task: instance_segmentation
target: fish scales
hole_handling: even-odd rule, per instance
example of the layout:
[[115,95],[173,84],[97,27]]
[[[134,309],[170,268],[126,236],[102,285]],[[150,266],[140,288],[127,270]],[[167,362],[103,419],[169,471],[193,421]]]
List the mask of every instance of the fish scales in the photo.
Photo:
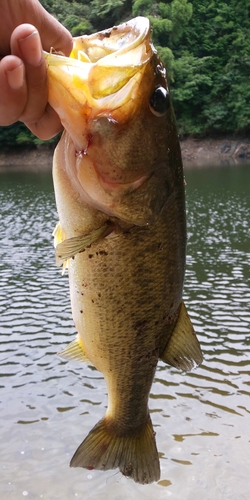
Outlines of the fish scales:
[[[81,333],[87,356],[94,366],[104,374],[108,388],[109,402],[117,419],[125,425],[128,420],[136,428],[135,422],[141,423],[141,415],[136,416],[138,397],[145,393],[146,407],[156,365],[176,321],[177,312],[181,301],[185,253],[185,239],[183,235],[185,221],[183,183],[179,183],[179,192],[171,197],[154,225],[142,227],[134,226],[125,230],[118,229],[109,237],[93,244],[83,252],[75,256],[70,265],[71,298],[73,315],[77,331]],[[67,208],[68,225],[63,226],[68,238],[88,231],[90,226],[85,221],[96,217],[96,212],[88,207],[82,206],[81,223],[75,217],[76,207],[71,198],[72,215]],[[66,175],[61,170],[64,153],[62,148],[59,157],[55,162],[54,176]],[[68,207],[67,199],[63,191],[62,206]],[[74,198],[74,189],[68,196]],[[59,214],[62,209],[58,198]],[[143,407],[144,419],[147,413]]]
[[[182,298],[185,265],[186,235],[184,184],[180,148],[164,69],[151,42],[149,21],[144,18],[138,18],[108,31],[109,48],[102,47],[100,59],[100,41],[105,40],[105,32],[76,40],[72,59],[79,53],[84,62],[82,67],[77,63],[53,54],[47,56],[50,95],[49,99],[66,128],[54,155],[53,176],[56,200],[60,222],[55,231],[57,263],[68,262],[72,312],[78,336],[61,354],[68,359],[89,360],[104,376],[108,392],[108,408],[105,416],[90,432],[73,456],[71,466],[106,470],[119,467],[123,474],[145,485],[160,478],[160,467],[153,429],[148,407],[148,400],[158,359],[182,369],[189,369],[201,363],[202,355]],[[125,36],[130,33],[128,49],[125,42],[120,49],[119,39]],[[91,52],[93,60],[88,61]]]

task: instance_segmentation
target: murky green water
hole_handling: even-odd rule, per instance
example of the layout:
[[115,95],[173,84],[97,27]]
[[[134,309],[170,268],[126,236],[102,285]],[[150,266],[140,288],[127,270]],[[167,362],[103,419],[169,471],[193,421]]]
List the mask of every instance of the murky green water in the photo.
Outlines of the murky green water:
[[74,338],[75,332],[71,317],[67,276],[61,277],[59,270],[54,267],[54,253],[51,234],[57,218],[50,174],[0,174],[1,223],[0,228],[1,249],[0,272],[0,412],[0,498],[19,500],[25,496],[29,499],[64,500],[82,499],[101,500],[163,499],[186,500],[240,500],[249,498],[250,475],[250,283],[250,166],[187,170],[188,252],[185,291],[185,301],[200,339],[205,357],[204,365],[192,373],[185,374],[159,363],[150,399],[150,404],[161,460],[161,481],[148,486],[137,485],[115,471],[103,472],[69,468],[68,463],[76,448],[94,424],[104,413],[107,402],[106,389],[102,375],[88,366],[63,362],[56,355],[59,349]]

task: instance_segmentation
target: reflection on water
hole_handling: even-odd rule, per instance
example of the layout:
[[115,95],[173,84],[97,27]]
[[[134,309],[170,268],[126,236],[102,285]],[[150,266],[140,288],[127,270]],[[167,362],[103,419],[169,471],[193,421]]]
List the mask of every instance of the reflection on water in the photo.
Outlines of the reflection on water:
[[250,309],[250,251],[249,238],[250,204],[250,168],[242,166],[187,171],[188,251],[185,291],[185,300],[202,345],[205,358],[202,367],[186,375],[160,362],[149,401],[161,459],[161,481],[148,486],[137,485],[115,471],[102,472],[68,468],[68,463],[75,449],[95,423],[104,414],[107,401],[106,388],[102,375],[90,366],[61,361],[56,354],[61,347],[74,338],[75,332],[71,317],[67,276],[61,277],[59,270],[55,268],[51,234],[57,218],[50,174],[1,174],[0,181],[1,222],[0,228],[1,246],[0,277],[0,395],[1,407],[0,438],[1,442],[0,477],[1,500],[23,498],[54,500],[88,499],[95,500],[167,499],[199,500],[202,496],[207,500],[249,499],[250,415]]

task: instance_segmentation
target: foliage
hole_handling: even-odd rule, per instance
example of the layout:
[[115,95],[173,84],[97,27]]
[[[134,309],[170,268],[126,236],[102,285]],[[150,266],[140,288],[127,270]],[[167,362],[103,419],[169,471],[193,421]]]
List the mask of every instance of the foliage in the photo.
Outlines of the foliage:
[[[199,89],[199,102],[193,96],[190,102],[190,96],[183,100],[183,110],[177,105],[177,113],[186,132],[192,132],[193,125],[198,125],[197,133],[230,132],[237,132],[246,133],[250,128],[250,90],[249,81],[250,57],[250,20],[249,16],[250,6],[250,0],[231,0],[227,2],[219,0],[215,1],[209,0],[192,0],[193,10],[192,18],[187,26],[175,51],[176,65],[175,81],[173,85],[174,92],[177,96],[183,84],[183,73],[178,71],[179,62],[186,50],[202,63],[201,69],[203,77],[208,77],[210,81],[206,80]],[[192,71],[186,75],[192,82]]]
[[34,137],[32,134],[22,123],[19,122],[15,124],[7,127],[0,127],[0,149],[14,147],[12,146],[24,145],[33,146]]
[[[250,129],[250,86],[249,82],[250,66],[250,0],[79,0],[40,0],[45,8],[70,30],[73,35],[88,34],[108,27],[138,15],[149,16],[153,29],[153,41],[166,67],[170,81],[179,130],[182,134],[239,133],[247,133]],[[33,145],[40,142],[20,123],[13,126],[0,128],[0,147],[21,144]]]
[[132,0],[88,0],[90,1],[92,16],[91,18],[96,31],[108,28],[123,21],[132,17]]
[[134,0],[132,11],[133,15],[143,15],[148,16],[152,24],[154,35],[154,40],[160,45],[164,47],[167,46],[172,48],[173,44],[177,42],[181,36],[192,15],[192,5],[186,0],[176,0],[161,2],[150,0]]
[[[9,149],[15,147],[22,147],[24,146],[32,149],[44,143],[43,141],[34,136],[26,127],[23,123],[19,122],[13,125],[4,127],[0,127],[0,149]],[[52,147],[58,142],[58,135],[55,137],[45,142]]]
[[212,85],[212,81],[210,75],[210,59],[208,55],[202,58],[193,57],[194,55],[186,51],[175,61],[174,70],[175,79],[179,86],[173,84],[172,94],[175,105],[175,111],[178,118],[179,132],[183,134],[191,133],[192,134],[197,134],[202,132],[206,126],[204,119],[202,120],[202,106],[203,96],[208,96],[210,93]]

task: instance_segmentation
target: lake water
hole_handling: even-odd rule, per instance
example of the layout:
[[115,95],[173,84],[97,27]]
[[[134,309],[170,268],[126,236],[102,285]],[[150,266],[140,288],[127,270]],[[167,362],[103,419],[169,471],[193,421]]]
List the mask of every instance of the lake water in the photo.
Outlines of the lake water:
[[105,383],[101,374],[87,365],[63,362],[55,354],[75,336],[70,307],[67,276],[62,277],[60,271],[54,265],[54,252],[51,234],[57,219],[50,173],[0,173],[1,224],[0,297],[0,496],[1,500],[11,499],[82,500],[158,500],[170,498],[174,500],[249,500],[250,478],[250,216],[250,166],[223,166],[218,168],[190,169],[186,170],[188,226],[188,254],[184,297],[204,353],[204,364],[188,375],[159,363],[149,402],[161,460],[161,480],[146,487],[136,484],[116,471],[103,472],[69,468],[69,460],[84,437],[105,412],[107,400]]

